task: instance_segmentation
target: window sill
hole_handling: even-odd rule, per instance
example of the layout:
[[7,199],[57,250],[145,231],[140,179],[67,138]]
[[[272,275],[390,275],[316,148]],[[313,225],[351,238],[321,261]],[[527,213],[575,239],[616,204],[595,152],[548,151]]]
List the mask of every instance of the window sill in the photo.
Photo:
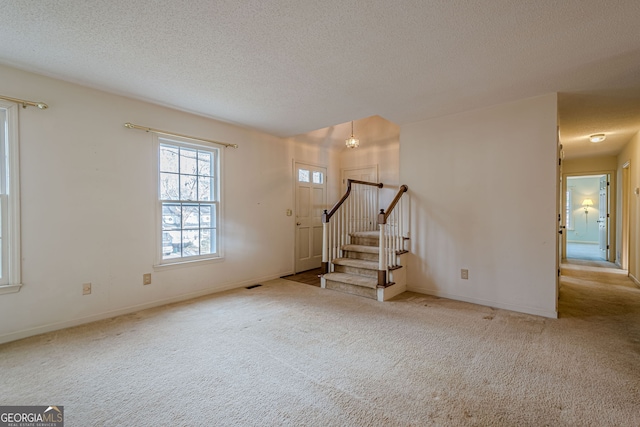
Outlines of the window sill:
[[22,284],[15,284],[13,285],[0,285],[0,295],[14,293],[20,292],[19,291],[22,286]]
[[157,271],[189,267],[193,267],[201,265],[208,264],[216,263],[224,261],[224,257],[217,257],[215,258],[208,258],[191,260],[179,261],[170,263],[162,264],[157,264],[153,265],[153,269]]

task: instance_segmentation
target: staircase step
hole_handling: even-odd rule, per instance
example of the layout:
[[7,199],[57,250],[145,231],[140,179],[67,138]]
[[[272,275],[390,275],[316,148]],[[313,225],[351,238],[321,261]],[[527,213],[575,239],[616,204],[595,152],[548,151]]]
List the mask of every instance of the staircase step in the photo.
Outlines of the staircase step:
[[378,271],[378,262],[374,261],[364,260],[349,258],[337,258],[333,260],[333,265],[341,265],[353,267],[358,268],[373,270]]
[[349,274],[341,273],[337,273],[328,273],[323,276],[326,280],[336,282],[346,283],[352,285],[375,289],[377,288],[377,279],[368,277]]
[[374,238],[378,238],[379,236],[379,231],[375,230],[373,231],[363,231],[355,232],[351,233],[351,236],[362,237]]
[[376,246],[356,245],[350,244],[352,245],[343,245],[342,248],[343,252],[347,258],[367,260],[372,261],[377,261],[379,258],[379,248]]
[[343,245],[342,248],[344,250],[358,252],[366,253],[379,254],[379,247],[377,246],[359,245],[354,244],[350,244],[348,245]]
[[378,246],[379,240],[379,231],[363,231],[359,232],[354,232],[350,234],[350,240],[352,244],[360,245],[373,246]]
[[364,276],[377,278],[378,270],[378,263],[377,261],[349,258],[339,258],[334,260],[333,259],[334,268],[336,272],[352,274]]
[[377,299],[377,279],[368,277],[361,276],[342,273],[328,273],[323,276],[326,288],[350,294],[369,298],[373,299]]

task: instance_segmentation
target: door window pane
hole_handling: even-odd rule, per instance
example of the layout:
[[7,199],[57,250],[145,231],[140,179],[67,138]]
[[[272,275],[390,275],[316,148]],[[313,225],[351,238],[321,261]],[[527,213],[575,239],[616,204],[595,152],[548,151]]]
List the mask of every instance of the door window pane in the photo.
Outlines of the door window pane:
[[298,174],[298,178],[299,182],[310,182],[310,171],[308,170],[303,169],[299,169]]

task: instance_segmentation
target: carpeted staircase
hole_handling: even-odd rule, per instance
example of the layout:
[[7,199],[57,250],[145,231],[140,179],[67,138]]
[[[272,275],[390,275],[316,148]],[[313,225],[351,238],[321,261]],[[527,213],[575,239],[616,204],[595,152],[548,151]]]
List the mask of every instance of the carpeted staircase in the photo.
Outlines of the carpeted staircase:
[[379,232],[375,231],[363,231],[350,234],[350,244],[342,245],[343,257],[334,259],[332,263],[334,267],[334,272],[324,274],[322,278],[322,287],[369,298],[384,301],[406,291],[406,272],[402,262],[403,255],[399,255],[400,265],[394,268],[386,286],[378,286]]

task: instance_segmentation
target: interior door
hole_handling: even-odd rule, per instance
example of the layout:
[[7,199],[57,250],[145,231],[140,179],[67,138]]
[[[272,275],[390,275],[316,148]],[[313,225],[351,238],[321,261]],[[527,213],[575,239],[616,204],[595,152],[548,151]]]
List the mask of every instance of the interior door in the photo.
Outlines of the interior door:
[[606,260],[609,260],[609,238],[608,234],[609,222],[609,194],[608,190],[609,188],[608,175],[604,175],[600,177],[599,186],[599,216],[598,220],[599,238],[599,248],[601,257]]
[[557,133],[557,156],[556,181],[557,185],[556,194],[558,219],[557,223],[556,244],[557,251],[556,262],[556,268],[557,272],[556,279],[556,313],[558,310],[558,305],[561,270],[561,263],[563,258],[566,239],[564,234],[566,231],[566,200],[563,199],[566,197],[566,184],[563,184],[563,165],[564,153],[562,144],[560,142],[560,131],[558,128]]
[[366,166],[368,167],[351,168],[342,170],[342,184],[344,190],[346,191],[347,179],[351,179],[372,182],[377,182],[378,179],[377,174],[377,166]]
[[[377,215],[379,207],[378,192],[378,188],[369,186],[356,186],[352,188],[351,198],[354,200],[362,200],[362,206],[366,206],[371,202],[376,208],[372,210],[362,210],[357,217],[354,213],[350,220],[361,230],[372,230],[377,229]],[[346,191],[348,179],[370,182],[378,182],[377,165],[363,167],[342,169],[342,182],[343,192]]]
[[316,166],[295,162],[296,193],[296,206],[295,273],[321,267],[322,258],[322,225],[321,218],[323,210],[326,209],[326,167]]

